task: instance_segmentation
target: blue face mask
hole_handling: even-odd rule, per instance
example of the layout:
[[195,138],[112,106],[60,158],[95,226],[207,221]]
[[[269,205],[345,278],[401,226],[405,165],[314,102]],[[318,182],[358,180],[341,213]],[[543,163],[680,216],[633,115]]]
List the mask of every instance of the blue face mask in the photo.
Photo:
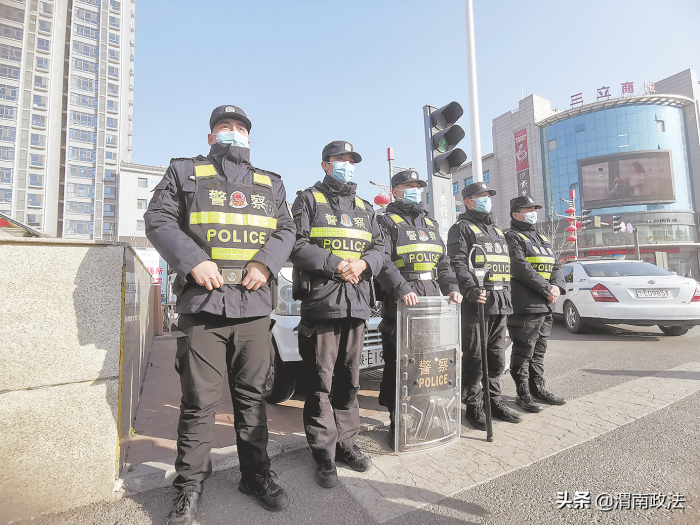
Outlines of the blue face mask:
[[403,196],[402,201],[407,203],[414,204],[421,202],[422,188],[407,188],[402,191],[404,192]]
[[220,132],[216,134],[217,139],[217,143],[224,144],[230,144],[234,146],[240,147],[249,148],[249,142],[247,138],[239,132],[235,130],[225,132]]
[[535,224],[537,221],[537,212],[533,211],[532,211],[524,214],[523,213],[524,217],[523,222],[530,224]]
[[476,211],[484,213],[489,213],[491,209],[492,205],[491,198],[488,196],[484,196],[475,199],[476,205]]
[[333,171],[330,173],[331,177],[340,182],[345,184],[351,181],[354,175],[354,164],[347,161],[341,162],[333,162]]

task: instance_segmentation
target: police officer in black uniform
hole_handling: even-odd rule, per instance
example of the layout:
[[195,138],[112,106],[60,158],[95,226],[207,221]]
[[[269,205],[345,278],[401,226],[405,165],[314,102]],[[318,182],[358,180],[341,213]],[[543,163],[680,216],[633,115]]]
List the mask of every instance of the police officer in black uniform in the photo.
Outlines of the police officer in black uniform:
[[[298,328],[300,352],[307,378],[307,394],[303,414],[306,436],[316,464],[316,480],[322,487],[331,488],[337,483],[336,460],[358,471],[366,471],[372,464],[355,443],[359,429],[359,360],[364,344],[365,323],[370,317],[371,276],[379,273],[384,262],[384,242],[371,205],[356,195],[356,184],[351,182],[355,165],[363,160],[348,141],[334,141],[323,148],[321,166],[325,174],[324,180],[299,193],[292,208],[297,234],[291,260],[301,273],[304,292],[301,309],[301,322]],[[333,386],[332,404],[328,399]]]
[[382,287],[382,320],[380,327],[385,362],[379,396],[379,404],[388,408],[390,416],[390,432],[389,443],[392,448],[394,444],[395,419],[397,342],[396,335],[397,300],[402,299],[407,306],[417,304],[417,297],[448,295],[455,303],[461,303],[462,299],[457,281],[436,223],[427,217],[428,213],[421,200],[422,188],[428,185],[420,179],[418,173],[412,170],[405,170],[391,177],[392,193],[396,200],[388,205],[384,214],[377,216],[385,238],[385,247],[388,259],[383,270],[377,278]]
[[[518,412],[506,406],[501,397],[500,376],[505,369],[505,351],[506,317],[512,313],[508,248],[504,233],[495,226],[491,212],[491,197],[497,193],[482,182],[476,182],[463,189],[462,194],[466,210],[449,230],[447,251],[456,274],[460,289],[466,300],[462,304],[463,397],[468,421],[478,430],[486,430],[481,383],[482,375],[482,362],[477,303],[484,304],[485,312],[489,376],[488,382],[491,399],[491,412],[493,416],[508,422],[519,423],[522,418]],[[486,290],[480,294],[478,283],[469,270],[469,255],[473,246],[478,244],[484,249],[489,270],[488,278],[484,283]]]
[[216,412],[227,374],[234,409],[234,422],[242,478],[238,487],[243,493],[255,495],[263,507],[269,510],[281,510],[288,505],[287,495],[273,480],[267,450],[268,436],[264,388],[270,364],[270,346],[271,283],[287,259],[294,242],[294,225],[287,208],[285,188],[279,175],[253,167],[249,160],[249,133],[252,123],[238,106],[218,106],[211,114],[208,141],[211,148],[208,156],[174,159],[157,187],[145,216],[147,237],[177,274],[175,285],[177,296],[178,328],[187,336],[178,340],[175,366],[180,376],[182,395],[178,432],[175,489],[179,492],[167,523],[192,523],[205,482],[212,470],[210,454]]
[[511,355],[510,372],[515,382],[518,396],[516,402],[523,409],[530,412],[539,412],[543,410],[536,400],[555,405],[562,405],[567,401],[545,389],[544,368],[544,358],[551,329],[554,304],[561,293],[565,295],[565,286],[561,265],[555,255],[548,237],[536,231],[537,209],[543,208],[528,196],[520,196],[510,200],[511,218],[511,228],[506,234],[510,255],[512,277],[511,281],[513,312],[508,318],[507,324],[513,346]]

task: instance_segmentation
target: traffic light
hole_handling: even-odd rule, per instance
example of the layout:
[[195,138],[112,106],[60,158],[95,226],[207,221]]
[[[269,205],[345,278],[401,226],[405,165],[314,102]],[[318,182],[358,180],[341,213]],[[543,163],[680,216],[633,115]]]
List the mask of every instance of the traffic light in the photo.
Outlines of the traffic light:
[[581,230],[586,229],[586,226],[592,222],[589,218],[589,213],[590,215],[591,210],[584,209],[581,211],[580,222],[581,226],[580,228]]
[[612,219],[612,229],[613,233],[619,233],[622,229],[623,228],[622,217],[620,216],[613,216]]
[[425,121],[426,133],[426,147],[429,164],[432,168],[428,174],[447,178],[463,164],[467,157],[463,150],[455,147],[465,137],[465,132],[460,126],[455,124],[463,114],[463,109],[458,102],[453,101],[438,109],[426,105],[429,116]]

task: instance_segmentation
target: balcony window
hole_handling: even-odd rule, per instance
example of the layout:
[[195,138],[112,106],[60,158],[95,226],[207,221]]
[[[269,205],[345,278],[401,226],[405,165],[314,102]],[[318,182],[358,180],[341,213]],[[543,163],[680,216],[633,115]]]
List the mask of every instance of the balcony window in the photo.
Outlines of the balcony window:
[[44,20],[39,20],[38,22],[39,28],[39,32],[45,33],[46,34],[50,34],[52,25],[51,22]]
[[40,194],[28,193],[27,196],[27,206],[30,207],[40,207],[42,206],[43,196]]
[[111,146],[117,146],[117,135],[107,134],[106,137],[106,145]]
[[105,158],[106,162],[111,163],[117,163],[117,158],[118,156],[116,152],[109,151],[105,151]]
[[44,176],[40,174],[29,173],[29,186],[35,187],[39,187],[39,188],[43,187],[43,180]]
[[70,111],[70,123],[75,125],[88,126],[93,128],[97,126],[97,116],[95,115],[77,111]]
[[72,65],[73,69],[81,71],[89,72],[95,74],[99,74],[99,68],[97,63],[87,60],[80,58],[73,58]]
[[23,23],[24,21],[25,11],[22,9],[14,7],[7,5],[0,5],[0,17],[11,21]]
[[98,98],[76,93],[71,93],[71,103],[77,105],[93,108],[98,108]]
[[118,101],[114,100],[107,100],[107,111],[112,112],[118,112]]
[[108,69],[108,74],[110,78],[117,79],[119,78],[119,68],[118,68],[114,66],[109,66]]
[[46,116],[42,115],[32,114],[32,126],[41,128],[45,128],[46,126]]
[[68,183],[67,192],[67,196],[69,197],[90,198],[94,198],[95,194],[95,186],[87,184],[82,184]]
[[42,76],[36,75],[34,77],[34,87],[38,89],[47,90],[48,88],[48,78]]
[[96,162],[96,154],[95,150],[85,148],[75,147],[68,147],[69,153],[68,155],[70,160],[74,160],[88,162]]
[[141,188],[148,188],[148,179],[144,178],[138,178],[138,187]]
[[14,160],[15,154],[15,149],[14,147],[4,146],[0,146],[0,160],[7,160],[11,161]]
[[15,86],[4,85],[0,84],[0,99],[11,101],[18,101],[18,94],[19,88]]
[[44,162],[45,158],[44,155],[38,154],[30,153],[30,166],[43,168],[44,166]]
[[108,90],[108,94],[111,95],[118,95],[119,91],[118,86],[118,84],[109,83],[107,84]]
[[45,146],[45,136],[40,134],[36,134],[32,133],[31,136],[31,146],[35,147],[44,148]]
[[7,203],[11,203],[12,201],[12,190],[7,189],[7,190],[0,189],[0,202]]
[[48,98],[45,96],[43,96],[35,94],[34,96],[33,94],[33,107],[36,108],[41,109],[45,109],[47,108]]
[[50,41],[45,39],[39,38],[37,40],[37,48],[39,51],[50,52]]
[[105,169],[105,171],[104,180],[111,181],[115,181],[116,179],[116,171],[112,169]]
[[6,78],[15,80],[19,80],[20,76],[20,68],[18,67],[12,66],[8,64],[0,64],[0,78]]
[[87,9],[79,8],[75,8],[75,16],[77,19],[90,24],[99,25],[99,13]]
[[4,167],[0,167],[0,183],[9,184],[13,183],[12,182],[13,169],[12,168]]
[[96,80],[89,78],[76,75],[71,75],[71,87],[77,89],[94,93],[97,93],[98,89],[98,84]]
[[110,49],[107,51],[109,51],[108,55],[109,59],[115,61],[119,61],[120,57],[120,53],[119,50],[114,49]]
[[114,224],[112,223],[103,222],[103,234],[114,234]]
[[23,41],[23,29],[0,23],[0,36],[19,41]]
[[69,168],[69,175],[81,178],[94,179],[96,170],[95,168],[89,168],[84,166],[70,165]]
[[105,204],[103,210],[103,215],[106,216],[114,216],[115,212],[116,206],[112,204]]
[[109,43],[112,45],[118,46],[120,41],[119,35],[113,33],[109,33]]
[[0,43],[0,58],[7,60],[18,62],[21,62],[22,56],[22,49],[20,48]]
[[0,141],[7,142],[15,142],[16,138],[16,128],[13,126],[8,126],[0,125]]
[[41,2],[40,5],[40,13],[44,15],[51,16],[53,15],[53,5],[47,2]]
[[109,16],[109,24],[110,28],[114,29],[119,30],[120,26],[120,21],[119,17],[113,16]]
[[118,126],[118,119],[116,118],[111,117],[107,117],[107,127],[112,129],[116,129]]
[[66,211],[75,214],[83,214],[90,215],[94,213],[94,204],[92,203],[82,202],[70,201],[66,203]]
[[93,233],[94,227],[94,223],[90,221],[80,221],[72,220],[70,221],[66,221],[66,234],[89,235]]
[[116,197],[116,188],[109,186],[105,186],[104,189],[104,197],[107,198],[115,199]]
[[69,131],[69,138],[76,141],[87,142],[95,144],[96,143],[97,133],[95,132],[79,129],[70,128]]
[[99,40],[99,30],[91,27],[79,24],[75,24],[74,29],[74,33],[75,35],[96,40]]
[[41,214],[27,214],[27,225],[31,227],[41,227],[41,221],[42,217]]
[[110,9],[111,11],[119,13],[121,9],[121,2],[117,0],[110,0]]
[[77,41],[73,41],[73,49],[74,53],[85,56],[93,58],[99,58],[99,46]]

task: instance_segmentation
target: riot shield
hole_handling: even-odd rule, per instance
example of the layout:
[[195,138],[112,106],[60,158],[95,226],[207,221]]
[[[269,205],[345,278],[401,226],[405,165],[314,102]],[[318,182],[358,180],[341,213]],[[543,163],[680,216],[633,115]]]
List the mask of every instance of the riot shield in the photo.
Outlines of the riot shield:
[[397,320],[397,390],[395,412],[395,451],[399,454],[429,450],[451,443],[459,438],[461,425],[461,342],[460,305],[449,301],[447,297],[419,297],[417,305],[407,306],[399,300]]

